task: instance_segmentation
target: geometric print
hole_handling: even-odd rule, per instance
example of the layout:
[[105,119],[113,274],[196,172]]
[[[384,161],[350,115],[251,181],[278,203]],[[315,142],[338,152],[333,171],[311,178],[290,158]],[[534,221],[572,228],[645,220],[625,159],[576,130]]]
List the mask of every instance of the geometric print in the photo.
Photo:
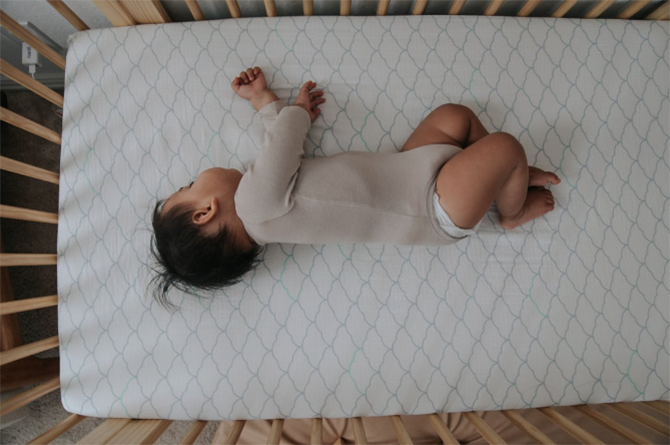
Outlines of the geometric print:
[[[232,419],[376,416],[670,399],[668,318],[669,308],[669,69],[668,22],[465,16],[322,17],[236,19],[90,30],[71,35],[67,57],[58,230],[58,283],[62,402],[66,410],[88,416],[217,420]],[[175,292],[170,297],[181,310],[169,313],[152,301],[148,284],[153,275],[149,249],[153,205],[213,165],[245,171],[258,155],[265,131],[254,107],[234,94],[229,84],[243,69],[262,66],[271,89],[292,104],[303,82],[315,80],[328,99],[305,139],[305,157],[331,156],[346,151],[396,153],[423,119],[442,103],[461,103],[473,109],[488,131],[508,131],[522,142],[530,164],[557,173],[563,182],[553,187],[555,210],[512,231],[503,230],[492,208],[476,235],[450,246],[397,246],[385,244],[269,244],[263,252],[263,262],[235,286],[195,297]]]

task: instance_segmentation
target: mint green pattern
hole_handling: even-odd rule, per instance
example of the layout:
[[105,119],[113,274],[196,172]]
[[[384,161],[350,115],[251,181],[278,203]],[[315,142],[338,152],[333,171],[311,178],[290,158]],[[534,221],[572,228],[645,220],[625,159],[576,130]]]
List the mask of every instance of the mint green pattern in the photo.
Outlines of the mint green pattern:
[[[230,419],[374,416],[455,411],[508,409],[570,404],[669,399],[669,175],[668,22],[457,16],[330,17],[242,18],[238,19],[92,30],[71,36],[67,60],[58,233],[58,279],[62,401],[66,410],[88,416],[217,420]],[[306,157],[330,156],[347,151],[397,152],[426,115],[443,103],[461,103],[474,110],[488,130],[510,132],[523,143],[530,164],[559,173],[564,182],[552,188],[557,200],[556,210],[513,231],[502,230],[495,210],[488,213],[476,235],[451,246],[431,247],[355,244],[309,245],[269,244],[261,265],[232,288],[192,297],[175,292],[172,298],[183,310],[170,314],[151,301],[147,286],[152,274],[149,268],[150,214],[157,198],[164,198],[212,165],[247,171],[263,141],[264,127],[250,104],[235,96],[229,85],[242,69],[260,65],[278,96],[293,103],[303,82],[314,80],[325,89],[327,101],[306,140]]]

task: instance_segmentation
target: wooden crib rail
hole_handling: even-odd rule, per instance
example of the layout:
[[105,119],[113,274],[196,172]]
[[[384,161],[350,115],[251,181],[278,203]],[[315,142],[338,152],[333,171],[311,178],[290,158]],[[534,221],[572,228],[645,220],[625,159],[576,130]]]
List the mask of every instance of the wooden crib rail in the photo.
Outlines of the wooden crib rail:
[[57,11],[67,20],[79,31],[84,31],[90,29],[62,0],[45,0]]
[[61,69],[65,69],[65,59],[53,49],[39,39],[33,34],[26,30],[17,22],[1,10],[0,11],[0,25],[7,28],[10,32],[23,41],[27,43],[39,53],[52,62]]
[[61,136],[57,133],[31,120],[21,116],[3,107],[0,107],[0,120],[4,121],[14,126],[43,138],[60,146],[61,142]]
[[58,173],[53,172],[2,156],[0,156],[0,169],[39,180],[56,184],[59,184],[59,177]]
[[47,295],[49,296],[38,297],[0,303],[0,316],[18,313],[49,307],[56,306],[58,301],[57,299],[57,295]]
[[[171,22],[170,17],[158,0],[92,0],[114,26],[118,27],[152,23],[156,24]],[[60,0],[47,0],[58,12],[79,30],[89,29],[86,24]],[[649,4],[652,0],[635,0],[632,4],[619,14],[616,18],[623,19],[628,19]],[[585,13],[584,18],[599,18],[616,0],[600,0],[592,9]],[[666,1],[645,18],[652,20],[666,20],[670,18],[670,9]],[[563,0],[550,16],[556,18],[562,17],[579,1],[575,0]],[[195,21],[206,20],[197,0],[184,0]],[[516,13],[516,17],[528,17],[542,0],[526,0],[520,10]],[[490,0],[483,15],[488,16],[496,15],[505,0]],[[242,14],[237,0],[226,0],[226,4],[232,18],[241,18]],[[448,11],[443,12],[447,15],[459,15],[467,0],[455,0]],[[263,0],[267,17],[278,17],[275,0]],[[429,0],[416,0],[411,15],[423,15]],[[391,0],[378,0],[376,15],[381,16],[387,15]],[[352,0],[340,0],[340,15],[346,16],[351,14]],[[310,16],[314,14],[314,0],[303,0],[303,16]]]
[[4,218],[52,224],[57,224],[58,220],[58,215],[54,213],[40,211],[24,208],[0,204],[0,217]]
[[624,428],[617,423],[610,421],[607,417],[585,405],[582,405],[573,407],[573,408],[578,410],[592,420],[607,428],[611,428],[615,432],[621,436],[631,441],[631,443],[638,444],[649,444],[650,442],[638,435]]
[[[171,424],[170,420],[108,419],[80,440],[77,444],[153,444]],[[649,440],[625,428],[614,419],[594,410],[587,405],[578,405],[571,408],[634,444],[652,444]],[[542,412],[562,430],[583,444],[603,444],[603,441],[557,412],[554,408],[546,407],[524,411],[528,413],[534,411]],[[537,443],[554,444],[555,442],[539,430],[517,410],[500,411],[511,423]],[[230,428],[224,421],[220,423],[212,441],[213,445],[232,445],[237,443],[243,431],[246,420],[236,420]],[[45,444],[57,438],[73,426],[82,421],[86,417],[73,414],[33,440],[28,444]],[[466,412],[465,417],[475,427],[489,444],[505,444],[505,442],[484,419],[474,412]],[[459,443],[438,414],[422,415],[432,426],[444,444],[455,445]],[[644,405],[657,407],[659,413],[667,409],[668,401],[605,404],[614,410],[624,410],[637,416],[646,415],[635,408]],[[409,445],[413,442],[399,416],[389,416],[389,428],[393,428],[399,445]],[[208,423],[197,419],[180,441],[180,445],[193,444]],[[351,418],[355,444],[366,445],[367,441],[364,425],[365,418]],[[292,420],[274,419],[266,441],[267,444],[279,444],[285,422]],[[311,423],[310,443],[313,445],[322,444],[322,418],[314,418]],[[655,427],[645,424],[646,429],[658,432]]]
[[0,74],[1,74],[18,83],[49,101],[62,108],[63,107],[64,99],[61,95],[48,88],[41,83],[21,71],[0,58]]

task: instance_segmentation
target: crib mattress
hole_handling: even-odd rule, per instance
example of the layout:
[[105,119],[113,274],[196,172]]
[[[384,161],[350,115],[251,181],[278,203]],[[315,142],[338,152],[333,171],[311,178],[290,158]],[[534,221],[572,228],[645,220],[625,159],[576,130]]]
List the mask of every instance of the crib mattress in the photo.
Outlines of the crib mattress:
[[[300,17],[256,18],[91,30],[71,35],[67,57],[58,230],[58,281],[62,403],[68,411],[88,416],[209,420],[371,416],[506,409],[607,402],[670,399],[668,319],[669,299],[668,36],[668,22],[455,16],[387,17]],[[306,157],[331,156],[345,151],[396,152],[426,115],[445,102],[470,106],[489,131],[510,132],[522,142],[531,164],[558,173],[563,183],[552,187],[557,203],[555,211],[510,232],[502,229],[494,208],[487,214],[477,235],[451,246],[399,246],[379,244],[267,245],[261,265],[236,286],[193,298],[174,291],[171,300],[182,308],[171,314],[151,300],[149,282],[154,277],[149,253],[152,205],[214,165],[245,171],[259,152],[265,129],[252,106],[234,94],[229,84],[244,68],[262,66],[269,84],[279,97],[292,103],[304,81],[314,80],[325,89],[327,99],[305,142]]]

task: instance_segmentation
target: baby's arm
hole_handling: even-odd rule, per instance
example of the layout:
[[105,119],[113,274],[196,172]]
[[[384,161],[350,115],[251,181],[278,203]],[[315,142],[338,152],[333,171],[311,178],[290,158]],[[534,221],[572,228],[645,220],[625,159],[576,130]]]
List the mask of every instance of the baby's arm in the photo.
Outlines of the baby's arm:
[[245,99],[250,100],[255,109],[258,111],[266,105],[280,99],[267,86],[263,71],[258,67],[254,67],[240,73],[240,76],[235,78],[231,85],[234,91],[241,97]]
[[[279,100],[276,94],[270,90],[267,86],[263,71],[258,67],[254,67],[240,73],[240,76],[235,78],[231,85],[234,91],[241,97],[250,100],[255,109],[259,111],[266,105],[275,101]],[[318,106],[327,100],[323,97],[324,91],[310,91],[317,86],[314,81],[308,81],[302,87],[294,104],[301,107],[307,111],[312,122],[319,116],[321,111]]]

